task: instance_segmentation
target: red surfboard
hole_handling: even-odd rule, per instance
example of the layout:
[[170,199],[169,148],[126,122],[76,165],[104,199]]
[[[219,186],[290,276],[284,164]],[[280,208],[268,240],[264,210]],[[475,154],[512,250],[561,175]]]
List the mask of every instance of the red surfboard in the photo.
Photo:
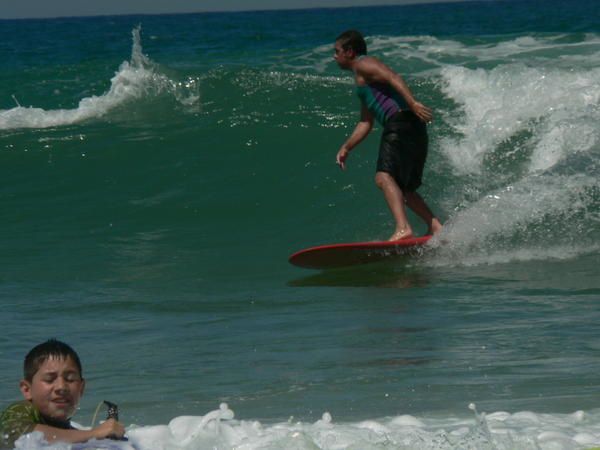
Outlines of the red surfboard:
[[373,262],[392,257],[402,255],[418,254],[418,249],[424,245],[431,239],[431,235],[425,236],[400,240],[398,241],[382,241],[351,243],[347,243],[324,245],[308,248],[297,252],[290,256],[289,261],[292,264],[300,267],[312,269],[325,269],[342,267]]

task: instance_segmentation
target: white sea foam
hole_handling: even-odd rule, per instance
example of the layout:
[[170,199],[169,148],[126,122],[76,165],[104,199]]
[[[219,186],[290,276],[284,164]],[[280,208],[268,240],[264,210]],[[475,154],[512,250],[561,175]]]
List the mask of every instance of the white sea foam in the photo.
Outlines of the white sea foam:
[[[156,450],[236,449],[240,450],[279,449],[314,450],[319,449],[336,450],[345,449],[368,450],[372,449],[425,450],[464,449],[481,450],[489,449],[502,450],[565,450],[589,448],[600,445],[600,411],[577,411],[571,414],[539,414],[527,411],[511,414],[507,412],[496,412],[488,415],[478,414],[473,405],[474,415],[462,418],[452,417],[416,417],[408,415],[349,423],[336,423],[329,413],[324,413],[321,419],[313,423],[291,420],[272,424],[264,424],[251,420],[235,420],[233,412],[223,403],[220,408],[203,416],[183,416],[175,418],[168,425],[148,426],[129,425],[127,429],[128,442],[104,441],[94,441],[82,446],[76,445],[73,449]],[[69,445],[59,444],[50,445],[44,444],[41,433],[33,433],[19,439],[16,448],[24,450],[50,449],[55,450],[71,449]]]
[[[486,239],[511,238],[514,234],[532,232],[532,228],[539,228],[542,232],[543,238],[537,242],[544,242],[544,249],[549,250],[547,238],[566,237],[570,230],[581,235],[585,233],[588,227],[599,220],[589,208],[594,202],[594,188],[598,188],[598,180],[594,175],[578,174],[573,176],[561,175],[532,175],[516,183],[491,192],[457,211],[445,229],[445,238],[450,242],[449,247],[464,248],[479,245],[486,247]],[[574,218],[580,216],[586,220],[581,229]],[[566,256],[571,252],[560,252]],[[588,246],[587,251],[594,250]]]
[[545,67],[531,67],[521,64],[500,65],[490,70],[448,66],[441,71],[444,84],[443,92],[461,106],[461,110],[450,119],[451,124],[460,137],[443,139],[441,147],[457,172],[462,173],[480,172],[485,156],[520,133],[528,133],[529,139],[520,151],[531,151],[529,172],[548,170],[573,152],[588,152],[597,148],[600,141],[600,132],[595,125],[600,118],[600,110],[597,105],[600,99],[600,69],[566,71]]
[[527,62],[546,62],[556,68],[569,69],[574,67],[591,69],[597,67],[597,62],[600,55],[600,35],[590,34],[578,42],[571,42],[561,34],[540,36],[523,36],[501,40],[490,38],[479,43],[464,43],[460,41],[429,36],[373,36],[367,38],[369,53],[381,57],[392,66],[398,61],[408,61],[412,60],[430,64],[434,67],[441,68],[449,64],[460,65],[493,65],[499,62],[508,63]]
[[183,83],[175,82],[159,72],[155,65],[143,53],[141,43],[140,28],[136,28],[132,31],[133,39],[131,59],[122,63],[112,79],[109,90],[101,95],[82,98],[75,109],[63,109],[47,110],[35,107],[24,107],[20,105],[8,110],[0,110],[0,130],[6,130],[22,128],[44,128],[69,125],[101,117],[118,107],[129,102],[166,92],[170,93],[184,105],[191,105],[197,102],[199,98],[194,80]]
[[[441,92],[457,105],[442,113],[444,122],[453,131],[433,142],[462,185],[446,198],[453,211],[444,234],[449,244],[442,247],[438,263],[462,261],[463,265],[556,258],[562,259],[597,251],[598,247],[584,240],[600,228],[598,194],[600,187],[600,130],[596,125],[600,119],[600,69],[586,61],[599,55],[600,41],[594,36],[579,44],[562,44],[559,38],[521,38],[488,46],[489,54],[481,54],[482,47],[463,47],[445,44],[441,47],[483,66],[474,68],[449,63],[440,69]],[[561,54],[574,49],[582,53],[569,55],[570,60],[582,62],[568,68],[562,67]],[[491,65],[481,63],[492,60],[496,63]]]

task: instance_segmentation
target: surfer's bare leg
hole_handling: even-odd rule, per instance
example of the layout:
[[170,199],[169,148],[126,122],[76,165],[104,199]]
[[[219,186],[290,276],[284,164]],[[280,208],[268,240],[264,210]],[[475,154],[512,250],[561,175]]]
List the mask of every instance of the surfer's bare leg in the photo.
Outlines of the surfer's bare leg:
[[407,217],[405,207],[405,196],[394,179],[389,173],[383,172],[377,172],[375,179],[376,184],[383,192],[386,201],[396,223],[396,229],[388,241],[393,241],[411,237],[413,236],[413,232]]
[[428,234],[439,234],[442,230],[443,226],[437,217],[436,218],[422,197],[416,192],[408,192],[404,194],[406,203],[428,226]]

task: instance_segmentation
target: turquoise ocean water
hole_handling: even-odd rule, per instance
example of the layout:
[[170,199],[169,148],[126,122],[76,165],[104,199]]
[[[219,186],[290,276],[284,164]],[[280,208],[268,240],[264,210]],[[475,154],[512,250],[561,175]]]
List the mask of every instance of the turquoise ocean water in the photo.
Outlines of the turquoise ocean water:
[[[600,22],[595,1],[524,0],[320,10],[0,21],[0,408],[17,399],[23,355],[34,345],[50,337],[61,338],[79,350],[88,384],[76,422],[89,426],[97,404],[104,399],[118,403],[133,446],[144,449],[578,449],[600,446],[600,42]],[[385,239],[394,225],[373,180],[379,129],[352,154],[344,173],[335,164],[335,154],[357,120],[358,104],[350,75],[339,70],[332,60],[334,38],[347,27],[363,30],[371,52],[405,76],[419,100],[435,109],[435,120],[429,127],[431,146],[422,193],[447,224],[442,240],[419,258],[322,273],[289,266],[287,256],[304,247],[325,243]],[[35,435],[22,446],[45,448]]]

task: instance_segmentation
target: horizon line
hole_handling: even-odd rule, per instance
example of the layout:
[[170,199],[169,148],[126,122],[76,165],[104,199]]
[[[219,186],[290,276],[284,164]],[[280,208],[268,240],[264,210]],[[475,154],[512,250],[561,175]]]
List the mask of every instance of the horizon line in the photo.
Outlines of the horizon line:
[[152,12],[148,13],[140,12],[109,13],[105,14],[82,14],[50,16],[24,17],[20,16],[12,17],[0,17],[0,21],[21,20],[46,20],[65,19],[115,17],[142,16],[181,15],[206,14],[241,13],[264,12],[295,11],[327,10],[336,9],[353,9],[377,7],[396,7],[422,5],[430,4],[451,3],[483,2],[496,1],[517,1],[515,0],[430,0],[423,2],[416,0],[410,0],[405,3],[389,4],[353,5],[325,6],[303,7],[261,8],[253,9],[208,10],[167,12]]

